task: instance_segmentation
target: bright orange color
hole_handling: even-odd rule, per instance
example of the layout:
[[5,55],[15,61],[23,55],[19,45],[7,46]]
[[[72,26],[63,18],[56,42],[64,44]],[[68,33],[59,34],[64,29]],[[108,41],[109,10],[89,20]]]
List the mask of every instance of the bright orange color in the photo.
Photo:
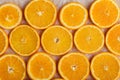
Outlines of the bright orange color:
[[79,50],[84,53],[94,53],[98,51],[103,47],[104,43],[104,35],[102,31],[97,27],[93,25],[84,25],[86,26],[82,26],[81,28],[77,30],[74,37],[74,41],[75,45],[77,48]]
[[108,28],[115,24],[118,20],[119,18],[119,8],[115,2],[113,1],[115,0],[96,0],[92,5],[90,9],[90,15],[91,19],[93,22],[95,24],[101,28]]
[[19,56],[12,54],[5,54],[7,55],[2,55],[4,56],[0,57],[0,80],[24,80],[24,79],[26,75],[26,67],[24,62]]
[[49,0],[33,0],[26,6],[25,11],[25,13],[24,14],[27,21],[31,26],[37,29],[43,29],[47,28],[52,25],[53,25],[56,19],[57,13],[57,11],[55,5]]
[[8,39],[7,34],[3,31],[5,30],[0,29],[0,55],[1,55],[5,52],[8,47]]
[[29,60],[28,62],[27,71],[29,75],[32,80],[51,80],[51,79],[54,75],[56,71],[56,65],[53,59],[48,55],[46,53],[40,52],[41,53],[37,53],[32,56]]
[[53,55],[62,55],[69,51],[72,47],[72,35],[67,29],[62,26],[59,26],[55,25],[57,26],[52,26],[44,31],[41,38],[41,43],[43,47],[44,50],[49,53]]
[[60,16],[59,14],[60,18],[60,22],[63,23],[61,24],[70,29],[76,29],[80,27],[86,23],[88,17],[88,13],[86,9],[87,8],[84,8],[81,4],[73,2],[69,3],[62,8],[60,12]]
[[120,24],[118,24],[114,26],[107,32],[106,39],[106,45],[107,47],[111,52],[115,54],[120,55]]
[[86,58],[83,54],[79,53],[70,53],[66,55],[61,58],[58,65],[58,70],[61,76],[66,80],[84,80],[88,77],[89,73],[89,62],[87,58],[87,56]]
[[1,6],[0,7],[0,26],[3,28],[7,29],[11,29],[15,27],[21,23],[22,19],[22,12],[20,8],[16,5],[11,3],[6,3],[8,4],[5,4]]
[[61,78],[54,78],[56,79],[52,79],[55,80],[65,80]]
[[116,56],[112,54],[107,52],[102,52],[104,53],[101,53],[96,56],[92,59],[91,66],[91,70],[93,77],[97,80],[117,80],[119,76],[120,72],[120,65],[119,60]]
[[11,48],[17,53],[20,55],[25,56],[30,56],[31,55],[38,50],[40,43],[40,39],[38,34],[34,29],[27,25],[20,25],[18,26],[13,30],[12,31],[10,34],[10,38],[9,39]]

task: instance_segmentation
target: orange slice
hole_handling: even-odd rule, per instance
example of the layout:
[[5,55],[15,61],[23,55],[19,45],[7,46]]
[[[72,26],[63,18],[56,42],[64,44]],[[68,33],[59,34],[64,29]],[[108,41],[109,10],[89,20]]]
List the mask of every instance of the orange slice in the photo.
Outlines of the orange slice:
[[0,57],[0,80],[24,80],[24,79],[26,75],[26,66],[24,62],[19,56],[12,54],[8,54],[6,55],[2,55],[4,56]]
[[5,31],[0,28],[0,55],[1,55],[5,52],[8,47],[8,39],[7,34],[4,32]]
[[107,47],[111,52],[115,54],[120,55],[120,24],[118,24],[116,25],[110,29],[107,33],[106,38],[106,45]]
[[87,56],[86,58],[83,54],[79,53],[70,53],[66,55],[61,58],[58,65],[58,70],[61,76],[66,80],[84,80],[88,77],[89,73],[89,62],[87,58]]
[[18,27],[14,29],[10,34],[10,39],[9,39],[11,47],[14,51],[20,55],[25,56],[29,56],[33,54],[35,52],[37,51],[35,50],[38,50],[40,43],[39,35],[38,34],[34,29],[27,25],[18,25],[20,26],[16,26]]
[[92,5],[90,9],[90,15],[91,19],[93,22],[95,24],[101,28],[108,28],[115,24],[118,20],[119,18],[119,8],[115,2],[113,1],[115,0],[96,0]]
[[69,3],[62,8],[60,12],[60,21],[62,24],[63,25],[68,28],[71,29],[76,29],[80,27],[86,23],[88,17],[88,13],[86,9],[87,8],[84,8],[81,4],[73,2],[71,3]]
[[45,30],[42,35],[41,39],[41,43],[45,51],[53,55],[62,55],[69,51],[72,47],[72,35],[68,30],[61,26],[51,26],[51,27]]
[[25,17],[28,23],[33,27],[37,29],[44,29],[54,24],[55,20],[56,20],[57,12],[55,5],[49,0],[33,0],[26,6],[25,10],[25,14],[24,12],[25,16]]
[[51,79],[54,75],[56,71],[56,65],[54,61],[50,56],[45,53],[39,52],[41,53],[37,53],[32,56],[29,60],[28,62],[27,71],[29,75],[32,80],[51,80]]
[[54,78],[56,79],[52,79],[55,80],[65,80],[61,78]]
[[106,52],[102,52],[104,53],[101,53],[96,56],[92,59],[91,66],[91,70],[93,77],[97,80],[117,80],[119,76],[120,72],[120,66],[119,59],[115,56],[113,54]]
[[1,6],[0,7],[0,26],[3,28],[7,29],[11,29],[15,27],[21,23],[22,19],[22,12],[20,8],[16,5],[11,3],[6,3],[8,4],[5,4]]
[[103,47],[104,43],[104,35],[102,31],[97,27],[93,25],[86,25],[80,28],[80,29],[76,31],[74,38],[74,42],[76,47],[77,47],[77,49],[84,53],[94,53],[98,51]]

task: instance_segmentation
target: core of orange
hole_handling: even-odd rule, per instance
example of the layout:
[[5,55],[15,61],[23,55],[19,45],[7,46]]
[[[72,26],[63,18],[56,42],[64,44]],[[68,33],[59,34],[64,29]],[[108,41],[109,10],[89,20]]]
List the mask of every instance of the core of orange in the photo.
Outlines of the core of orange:
[[92,3],[94,4],[91,5],[90,11],[90,15],[92,22],[101,28],[108,28],[115,24],[117,22],[119,18],[119,8],[115,2],[114,0],[94,0],[96,1]]
[[107,32],[106,37],[106,45],[109,50],[113,53],[119,55],[120,55],[120,24],[116,24],[118,25],[115,25]]
[[11,3],[7,3],[0,6],[0,26],[3,28],[7,29],[11,29],[15,27],[21,23],[22,19],[22,12],[20,8],[16,5]]
[[84,80],[88,77],[89,73],[89,62],[87,58],[88,57],[84,57],[86,56],[80,53],[77,53],[73,52],[75,53],[70,53],[62,57],[59,62],[58,66],[58,70],[61,76],[66,80]]
[[3,80],[24,80],[24,79],[26,75],[26,67],[24,62],[19,56],[12,54],[5,54],[7,55],[2,55],[4,56],[0,57],[0,79]]
[[72,34],[68,31],[70,30],[68,30],[62,26],[59,26],[55,25],[57,26],[52,26],[44,31],[41,38],[41,43],[44,50],[49,53],[53,55],[62,55],[66,53],[71,49],[73,44],[72,43]]
[[12,31],[10,34],[10,38],[9,39],[10,45],[13,50],[20,55],[25,56],[30,56],[31,55],[38,50],[40,43],[40,39],[38,34],[37,31],[30,27],[31,26],[25,25],[20,25],[18,26],[13,30]]
[[8,38],[6,32],[2,29],[0,27],[0,55],[1,55],[5,52],[8,47]]
[[92,74],[95,79],[96,80],[117,80],[119,76],[120,72],[120,63],[118,58],[114,55],[108,52],[105,52],[101,53],[97,55],[92,59],[91,66],[91,70]]
[[29,60],[27,66],[28,64],[27,69],[28,74],[32,80],[51,80],[51,77],[52,79],[56,71],[56,65],[54,61],[50,56],[45,53],[41,52],[34,54]]
[[54,24],[55,20],[56,20],[57,12],[55,5],[49,0],[31,0],[31,2],[29,2],[25,9],[25,10],[24,14],[27,21],[31,26],[37,29],[44,29]]
[[60,20],[61,24],[70,29],[76,29],[80,27],[86,23],[88,17],[88,13],[85,7],[83,6],[79,3],[75,2],[70,2],[72,3],[69,3],[64,6],[63,7],[60,12],[60,16],[59,14],[60,18]]
[[83,52],[84,53],[88,53],[89,54],[97,52],[103,47],[104,43],[104,34],[103,33],[97,26],[93,25],[86,25],[84,26],[83,26],[75,32],[74,41],[75,45],[79,51]]

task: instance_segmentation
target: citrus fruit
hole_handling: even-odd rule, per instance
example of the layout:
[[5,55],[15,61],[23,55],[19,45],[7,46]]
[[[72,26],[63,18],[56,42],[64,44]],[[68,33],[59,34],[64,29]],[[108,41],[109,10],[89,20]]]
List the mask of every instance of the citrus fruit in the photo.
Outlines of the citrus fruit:
[[120,55],[120,24],[118,24],[114,26],[107,32],[106,37],[106,45],[107,47],[111,52],[115,54]]
[[0,8],[0,26],[3,28],[7,29],[11,29],[15,27],[21,23],[22,17],[22,12],[20,8],[16,5],[11,3],[6,3],[8,4],[1,5]]
[[61,24],[70,29],[76,29],[80,27],[86,23],[88,17],[88,13],[86,9],[87,8],[85,8],[80,4],[76,2],[72,2],[67,4],[61,9],[60,14],[60,20]]
[[108,28],[115,24],[118,20],[119,18],[119,8],[115,2],[114,0],[96,0],[91,6],[90,11],[90,15],[92,22],[101,28]]
[[10,39],[9,39],[11,47],[14,51],[20,55],[25,56],[29,56],[33,54],[36,50],[38,50],[40,43],[39,35],[38,34],[34,29],[27,25],[20,25],[18,26],[13,30],[12,31],[10,34]]
[[32,80],[50,80],[54,75],[56,71],[56,65],[53,59],[48,55],[45,53],[42,52],[34,54],[30,59],[29,58],[27,69],[28,74]]
[[28,23],[33,27],[37,29],[44,29],[52,25],[52,23],[53,25],[56,19],[57,13],[57,11],[55,5],[49,0],[31,0],[31,2],[27,5],[25,9],[25,14],[24,12],[25,16],[25,17]]
[[84,53],[94,53],[98,51],[103,47],[104,43],[104,35],[102,31],[97,27],[93,25],[87,25],[83,26],[75,32],[74,41],[75,45],[77,48],[79,50]]
[[8,47],[8,39],[7,35],[4,31],[4,30],[0,28],[0,55],[1,55],[5,52]]
[[58,70],[61,76],[66,80],[84,80],[88,77],[89,73],[89,62],[87,58],[87,56],[86,58],[83,54],[79,53],[77,53],[73,52],[75,53],[70,53],[62,57],[59,62],[58,66]]
[[65,80],[61,78],[54,78],[56,79],[52,79],[55,80]]
[[92,59],[91,66],[91,70],[93,77],[97,80],[117,80],[118,76],[119,78],[120,70],[120,66],[119,59],[115,56],[112,54],[108,52],[104,52],[102,53],[101,53],[97,55]]
[[59,26],[55,25],[57,26],[52,26],[44,31],[41,37],[41,43],[43,47],[44,50],[49,53],[53,55],[62,55],[69,51],[72,47],[72,35],[68,30],[61,26]]
[[8,54],[6,55],[2,55],[4,56],[0,57],[0,80],[24,80],[24,79],[26,75],[26,67],[24,62],[19,56],[12,54]]

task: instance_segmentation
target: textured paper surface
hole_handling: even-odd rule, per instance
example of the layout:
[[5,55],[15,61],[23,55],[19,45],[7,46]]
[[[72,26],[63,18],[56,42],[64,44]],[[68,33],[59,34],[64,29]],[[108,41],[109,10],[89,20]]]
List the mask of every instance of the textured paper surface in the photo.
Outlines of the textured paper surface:
[[[91,4],[94,0],[50,0],[54,3],[55,3],[56,6],[58,11],[59,11],[62,6],[67,3],[72,2],[80,2],[83,6],[87,8],[88,12]],[[30,0],[0,0],[0,3],[1,5],[5,3],[11,2],[16,4],[21,7],[21,8],[24,13],[24,9],[27,4]],[[14,51],[11,51],[13,50],[9,47],[5,53],[14,53]],[[56,56],[52,56],[56,61],[57,63],[58,61],[59,60],[61,56],[57,57]],[[103,51],[101,52],[106,51],[107,51],[107,48],[105,47],[103,47],[100,52]],[[30,58],[28,57],[23,57],[23,58],[27,64],[27,60]],[[27,24],[23,16],[23,20],[21,24]],[[88,79],[86,80],[95,80],[90,76],[92,75],[88,76]],[[55,78],[60,77],[57,71],[56,74],[54,77]],[[115,0],[118,5],[120,6],[120,0]],[[90,58],[94,55],[85,55],[90,59],[92,59]],[[74,48],[74,47],[73,48],[70,52],[78,51]],[[91,23],[90,18],[87,23],[88,24],[92,24],[92,21]],[[30,80],[28,76],[26,76],[25,80]],[[10,30],[5,30],[8,34],[9,35]],[[43,51],[41,48],[38,50],[38,52]],[[41,31],[39,29],[38,33],[41,35]],[[56,24],[59,24],[59,22],[57,19]],[[103,30],[104,33],[106,30]],[[119,22],[120,24],[120,21]]]

